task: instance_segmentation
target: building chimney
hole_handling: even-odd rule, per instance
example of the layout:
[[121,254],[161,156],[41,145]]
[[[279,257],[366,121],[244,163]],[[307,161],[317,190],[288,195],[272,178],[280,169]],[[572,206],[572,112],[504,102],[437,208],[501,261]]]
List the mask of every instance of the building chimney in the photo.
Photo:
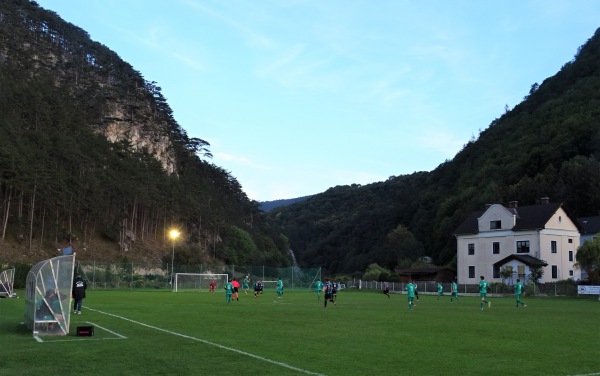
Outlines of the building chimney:
[[509,208],[517,208],[518,206],[518,201],[510,201],[509,204]]
[[540,200],[541,204],[544,205],[549,204],[549,197],[542,197]]

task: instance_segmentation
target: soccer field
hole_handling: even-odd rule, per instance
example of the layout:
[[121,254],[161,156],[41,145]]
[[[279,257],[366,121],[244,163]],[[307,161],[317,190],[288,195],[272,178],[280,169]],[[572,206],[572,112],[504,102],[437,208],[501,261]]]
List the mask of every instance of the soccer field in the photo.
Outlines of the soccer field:
[[[315,294],[304,291],[287,291],[281,300],[272,289],[257,298],[241,294],[239,302],[226,303],[223,292],[173,293],[169,291],[88,290],[82,315],[72,315],[70,336],[34,338],[22,324],[25,299],[0,299],[0,375],[7,375],[304,375],[562,375],[600,375],[600,302],[590,299],[544,298],[525,298],[528,307],[517,309],[513,298],[492,298],[492,307],[480,310],[478,297],[462,297],[460,303],[450,303],[449,296],[422,295],[414,311],[409,311],[405,295],[394,295],[389,299],[379,292],[348,290],[340,292],[335,306],[330,303],[325,310]],[[94,337],[77,337],[75,327],[92,324],[95,328]]]

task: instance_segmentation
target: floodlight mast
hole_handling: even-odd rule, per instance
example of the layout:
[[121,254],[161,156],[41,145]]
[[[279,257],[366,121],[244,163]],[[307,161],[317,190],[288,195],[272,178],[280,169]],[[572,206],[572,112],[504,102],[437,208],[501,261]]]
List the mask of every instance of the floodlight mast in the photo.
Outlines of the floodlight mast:
[[180,231],[176,229],[171,229],[169,232],[169,237],[172,241],[172,252],[171,273],[170,284],[171,286],[173,282],[174,268],[174,249],[175,241],[180,235]]

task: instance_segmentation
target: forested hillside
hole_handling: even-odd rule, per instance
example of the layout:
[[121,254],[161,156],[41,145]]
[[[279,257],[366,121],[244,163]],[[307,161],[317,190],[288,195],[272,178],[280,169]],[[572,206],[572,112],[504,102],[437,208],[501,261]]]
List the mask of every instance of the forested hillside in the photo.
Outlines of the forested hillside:
[[261,202],[259,203],[259,207],[262,211],[267,212],[274,209],[278,207],[290,205],[294,203],[301,202],[306,200],[312,196],[301,196],[303,197],[299,197],[290,199],[282,199],[270,201]]
[[566,63],[558,73],[539,84],[535,83],[522,103],[495,120],[475,139],[469,141],[453,160],[444,162],[431,172],[422,172],[391,178],[387,181],[367,185],[338,186],[303,202],[272,210],[269,215],[288,237],[299,262],[304,265],[322,265],[331,273],[364,271],[368,264],[377,263],[388,268],[407,267],[421,256],[430,256],[435,264],[452,266],[455,261],[456,244],[453,232],[469,213],[483,208],[485,204],[518,201],[520,205],[534,204],[542,197],[549,197],[552,202],[562,202],[570,213],[576,217],[599,215],[600,209],[600,30],[578,50],[574,59]]
[[157,83],[145,80],[142,75],[107,47],[91,40],[86,32],[28,0],[5,0],[0,3],[0,198],[0,262],[34,261],[57,254],[57,249],[71,243],[81,258],[111,260],[127,258],[152,262],[160,261],[171,244],[166,235],[168,228],[177,227],[185,236],[177,241],[175,263],[200,263],[212,258],[235,264],[252,264],[289,265],[287,240],[270,230],[257,203],[249,200],[237,180],[226,171],[208,161],[211,156],[208,141],[190,137],[177,122]]

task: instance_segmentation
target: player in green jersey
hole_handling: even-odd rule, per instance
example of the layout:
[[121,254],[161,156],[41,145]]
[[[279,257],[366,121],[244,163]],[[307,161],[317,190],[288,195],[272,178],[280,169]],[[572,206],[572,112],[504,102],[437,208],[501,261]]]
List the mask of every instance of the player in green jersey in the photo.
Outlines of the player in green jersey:
[[245,295],[247,296],[248,294],[250,282],[250,279],[248,275],[246,275],[243,281],[242,287],[243,287]]
[[316,287],[317,299],[320,300],[320,295],[323,288],[323,284],[322,281],[318,280],[315,285],[316,285]]
[[440,281],[439,283],[438,281],[437,288],[438,296],[438,300],[440,300],[440,298],[443,294],[443,286]]
[[458,286],[456,282],[457,281],[453,281],[451,287],[451,302],[452,304],[454,297],[460,304],[460,301],[458,297]]
[[408,298],[408,304],[409,308],[411,311],[413,310],[415,294],[417,286],[415,285],[413,281],[410,281],[405,287],[406,292],[407,290]]
[[234,289],[233,285],[229,280],[225,285],[224,287],[226,295],[226,300],[228,304],[231,302],[231,299]]
[[516,301],[516,308],[517,306],[518,308],[520,303],[522,307],[526,307],[526,306],[520,299],[522,293],[524,289],[524,285],[520,282],[520,279],[517,279],[517,283],[514,286]]
[[283,294],[283,283],[281,278],[279,278],[277,282],[277,286],[276,291],[278,299],[279,298],[281,298]]
[[479,288],[481,300],[480,305],[481,310],[483,310],[483,305],[485,302],[488,306],[488,308],[491,308],[491,302],[486,300],[487,291],[490,286],[488,282],[486,281],[485,280],[484,276],[480,276],[480,279]]

